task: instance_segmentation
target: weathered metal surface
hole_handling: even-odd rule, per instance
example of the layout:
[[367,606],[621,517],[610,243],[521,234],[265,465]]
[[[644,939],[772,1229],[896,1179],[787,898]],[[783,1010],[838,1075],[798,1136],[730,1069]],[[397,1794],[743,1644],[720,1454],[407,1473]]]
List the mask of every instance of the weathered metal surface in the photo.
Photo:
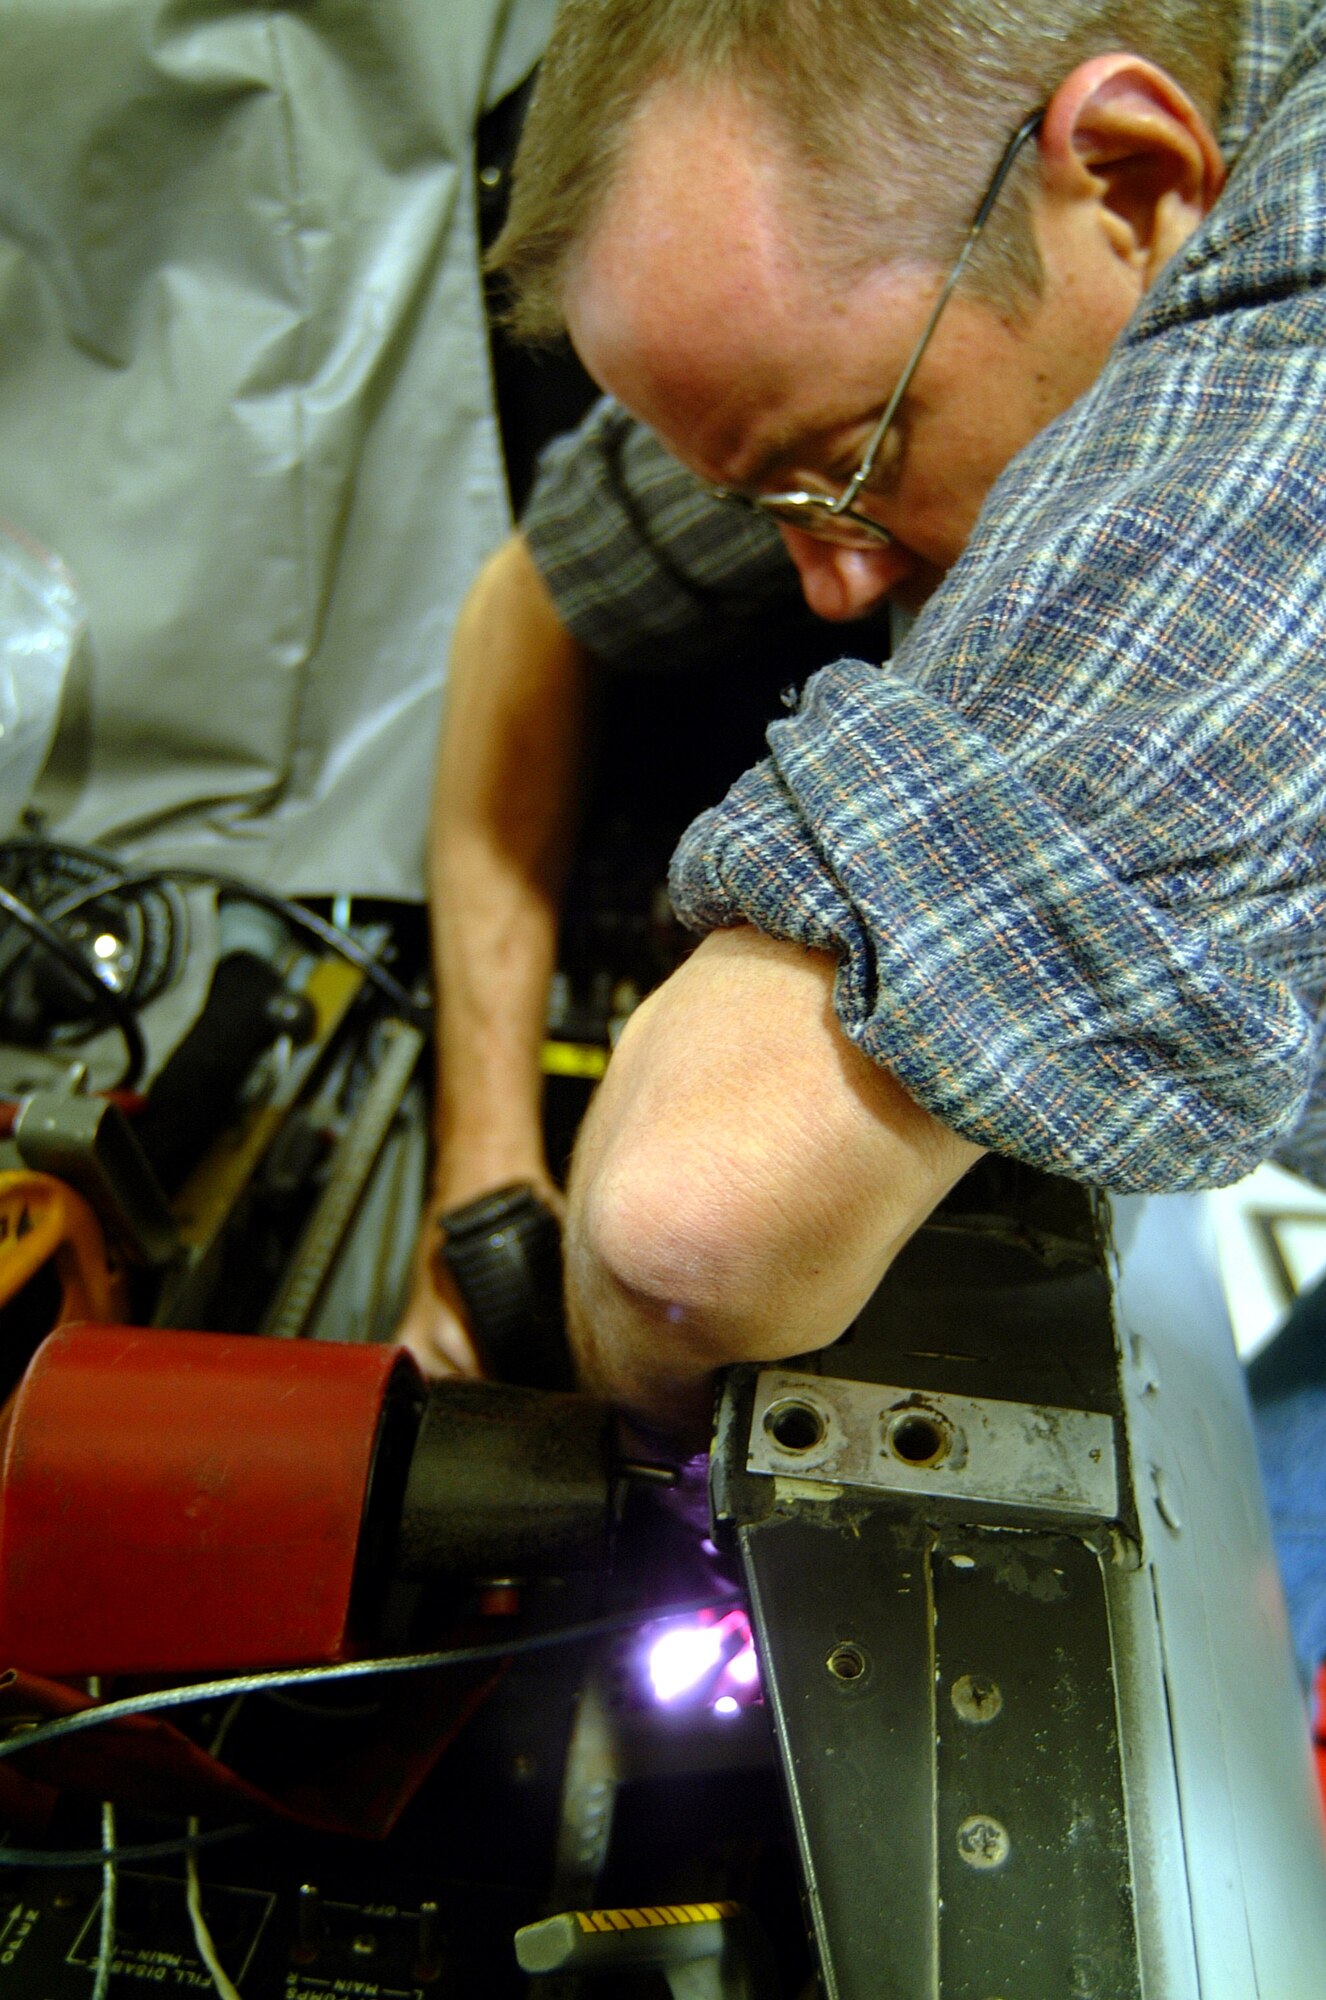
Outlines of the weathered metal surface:
[[981,1514],[1087,1523],[1112,1521],[1119,1507],[1112,1418],[1099,1413],[854,1382],[771,1368],[757,1377],[747,1470],[789,1479],[952,1502]]
[[[935,1782],[940,1923],[940,1991],[945,2000],[988,2000],[991,1995],[1060,1995],[1068,2000],[1136,2000],[1141,1992],[1127,1826],[1104,1584],[1105,1560],[1073,1537],[997,1532],[965,1536],[962,1549],[937,1547],[932,1562],[936,1675]],[[998,1691],[975,1706],[972,1685]]]
[[[801,1861],[805,1898],[826,2000],[928,2000],[937,1992],[938,1930],[934,1781],[935,1740],[933,1627],[926,1549],[911,1530],[872,1506],[851,1526],[786,1513],[740,1532],[743,1560],[759,1637],[766,1698],[771,1704]],[[859,1658],[860,1670],[844,1676],[840,1669],[847,1648]]]
[[[734,1532],[744,1556],[827,2000],[1316,2000],[1326,1944],[1326,1877],[1301,1708],[1296,1698],[1239,1373],[1193,1204],[1180,1198],[1113,1204],[1112,1225],[1083,1190],[988,1161],[905,1250],[854,1327],[835,1345],[774,1374],[812,1409],[783,1428],[793,1467],[773,1464],[763,1418],[777,1400],[753,1369],[735,1370],[722,1403],[711,1485],[716,1523]],[[961,1407],[952,1397],[1111,1418],[1118,1496],[1095,1520],[1052,1511],[1040,1520],[937,1489],[954,1452],[924,1449]],[[892,1420],[919,1412],[935,1429],[910,1439],[921,1490],[856,1482],[842,1441],[818,1434],[815,1407],[851,1417],[860,1396],[877,1454]]]

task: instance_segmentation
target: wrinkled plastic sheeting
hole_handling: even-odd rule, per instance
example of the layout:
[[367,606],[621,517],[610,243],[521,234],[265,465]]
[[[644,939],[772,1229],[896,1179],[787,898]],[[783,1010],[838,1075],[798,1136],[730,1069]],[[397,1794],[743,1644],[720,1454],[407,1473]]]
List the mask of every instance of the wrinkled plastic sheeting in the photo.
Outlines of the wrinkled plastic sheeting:
[[84,628],[84,613],[71,577],[60,560],[0,526],[0,835],[12,834],[32,796],[55,735],[66,678]]
[[115,844],[144,863],[177,861],[238,872],[283,890],[419,896],[433,748],[450,631],[465,588],[509,525],[479,270],[473,136],[478,117],[528,73],[545,40],[554,0],[15,0],[7,0],[0,82],[0,512],[58,552],[77,578],[89,620],[88,687],[67,708],[38,804],[65,838]]

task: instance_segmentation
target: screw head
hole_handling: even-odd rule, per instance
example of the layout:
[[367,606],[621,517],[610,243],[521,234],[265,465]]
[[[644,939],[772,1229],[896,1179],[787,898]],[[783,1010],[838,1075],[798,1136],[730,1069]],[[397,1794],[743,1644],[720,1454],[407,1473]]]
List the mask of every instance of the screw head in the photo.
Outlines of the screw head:
[[987,1814],[974,1814],[963,1820],[957,1830],[957,1846],[960,1857],[970,1867],[980,1870],[992,1870],[1000,1867],[1006,1862],[1011,1851],[1011,1839],[1005,1827],[998,1820]]
[[1002,1710],[1003,1698],[1001,1689],[990,1676],[978,1674],[967,1674],[954,1681],[950,1695],[952,1705],[959,1718],[972,1725],[983,1725],[992,1722]]

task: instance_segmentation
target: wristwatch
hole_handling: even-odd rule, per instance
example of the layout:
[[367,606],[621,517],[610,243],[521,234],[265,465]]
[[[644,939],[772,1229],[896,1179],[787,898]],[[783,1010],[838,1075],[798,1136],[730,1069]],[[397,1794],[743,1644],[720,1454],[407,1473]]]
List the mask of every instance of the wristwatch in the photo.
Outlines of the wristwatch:
[[574,1373],[566,1337],[562,1299],[561,1239],[559,1221],[530,1184],[507,1185],[441,1214],[436,1223],[441,1236],[440,1254],[459,1292],[480,1359],[488,1375],[500,1381],[547,1389],[572,1389]]

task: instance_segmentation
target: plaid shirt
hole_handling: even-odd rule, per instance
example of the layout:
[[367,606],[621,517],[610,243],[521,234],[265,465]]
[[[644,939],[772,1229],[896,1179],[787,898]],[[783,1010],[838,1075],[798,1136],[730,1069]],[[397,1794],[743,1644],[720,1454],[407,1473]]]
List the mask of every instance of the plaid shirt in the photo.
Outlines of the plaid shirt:
[[[1230,151],[1250,133],[1218,206],[1142,303],[1093,390],[1019,455],[992,492],[965,554],[888,666],[844,659],[812,677],[795,713],[769,727],[770,754],[687,832],[673,861],[672,898],[696,929],[745,923],[839,957],[835,1005],[845,1033],[944,1122],[974,1141],[1069,1176],[1124,1192],[1201,1187],[1237,1178],[1269,1153],[1319,1178],[1326,1174],[1326,1097],[1317,1030],[1326,991],[1326,455],[1317,438],[1326,397],[1326,9],[1256,0],[1222,135]],[[713,648],[717,605],[766,600],[789,583],[771,536],[737,516],[732,524],[610,404],[552,458],[525,530],[567,622],[598,653],[620,663]]]

